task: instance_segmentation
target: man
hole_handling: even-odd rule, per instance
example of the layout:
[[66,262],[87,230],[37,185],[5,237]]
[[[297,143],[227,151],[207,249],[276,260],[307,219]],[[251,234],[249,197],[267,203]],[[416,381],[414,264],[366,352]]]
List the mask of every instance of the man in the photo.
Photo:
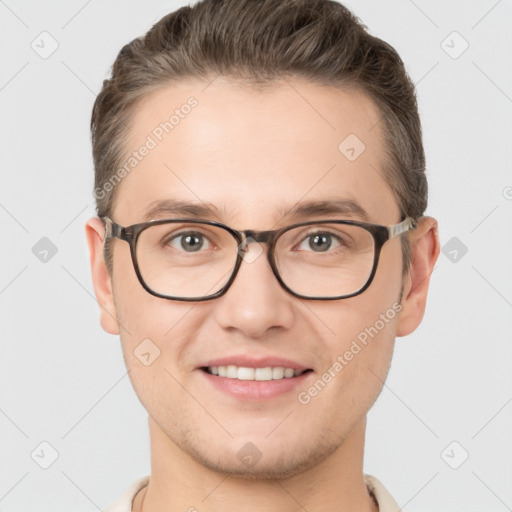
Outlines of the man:
[[362,472],[366,414],[379,395],[390,365],[395,339],[413,332],[423,318],[430,276],[439,252],[437,222],[424,214],[427,198],[424,154],[414,89],[395,50],[370,34],[344,6],[324,0],[205,0],[165,16],[143,37],[130,42],[121,51],[95,103],[91,121],[98,216],[86,224],[94,288],[100,307],[102,328],[120,338],[131,382],[148,415],[151,449],[151,475],[135,481],[108,511],[384,511],[399,510],[395,501],[378,479]]

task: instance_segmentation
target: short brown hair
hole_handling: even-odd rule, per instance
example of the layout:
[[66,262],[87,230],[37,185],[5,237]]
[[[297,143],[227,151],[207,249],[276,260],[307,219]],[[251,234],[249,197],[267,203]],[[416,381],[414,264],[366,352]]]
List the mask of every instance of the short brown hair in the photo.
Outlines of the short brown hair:
[[[342,4],[329,0],[202,0],[191,6],[185,6],[163,17],[143,36],[135,39],[122,48],[113,64],[111,78],[105,80],[92,109],[91,126],[97,210],[98,217],[111,216],[117,187],[104,187],[114,176],[125,155],[124,142],[130,119],[137,104],[146,94],[173,81],[191,77],[208,80],[219,74],[254,85],[270,84],[284,75],[302,77],[320,84],[361,91],[370,97],[379,109],[386,152],[383,168],[385,178],[394,193],[402,215],[418,219],[427,207],[427,185],[422,134],[414,86],[399,55],[389,44],[367,32],[366,26]],[[403,262],[404,275],[408,272],[412,256],[407,236],[402,236]],[[107,249],[105,255],[108,270],[112,269],[112,252]]]

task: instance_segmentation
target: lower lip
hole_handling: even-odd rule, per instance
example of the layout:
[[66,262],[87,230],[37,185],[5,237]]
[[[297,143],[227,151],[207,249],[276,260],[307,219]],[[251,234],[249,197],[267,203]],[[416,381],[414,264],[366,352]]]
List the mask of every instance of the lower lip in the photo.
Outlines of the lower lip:
[[248,400],[263,400],[273,398],[293,391],[296,387],[304,385],[304,381],[314,372],[309,371],[296,377],[279,379],[266,381],[247,381],[217,376],[210,374],[203,370],[199,370],[212,386],[239,399]]

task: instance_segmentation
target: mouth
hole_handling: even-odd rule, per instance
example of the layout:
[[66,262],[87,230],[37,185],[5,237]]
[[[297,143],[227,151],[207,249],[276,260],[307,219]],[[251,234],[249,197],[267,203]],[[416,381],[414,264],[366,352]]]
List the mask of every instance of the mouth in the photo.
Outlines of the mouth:
[[209,375],[242,381],[269,381],[287,379],[293,379],[299,377],[304,374],[312,371],[312,369],[295,369],[290,367],[278,366],[253,367],[247,366],[239,366],[232,364],[227,365],[217,365],[201,367],[200,369]]
[[224,357],[204,361],[202,365],[197,367],[200,374],[204,375],[207,385],[237,400],[247,403],[251,401],[260,403],[264,400],[286,396],[305,386],[310,377],[314,373],[314,369],[290,359],[271,354],[265,355],[232,354]]

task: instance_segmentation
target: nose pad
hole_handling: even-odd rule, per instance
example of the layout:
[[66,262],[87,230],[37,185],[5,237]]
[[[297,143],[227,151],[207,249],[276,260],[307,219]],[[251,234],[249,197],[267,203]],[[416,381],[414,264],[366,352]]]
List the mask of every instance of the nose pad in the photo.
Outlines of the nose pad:
[[251,236],[249,236],[240,243],[237,248],[237,252],[242,258],[245,262],[250,264],[257,260],[264,252],[264,248],[256,239]]

